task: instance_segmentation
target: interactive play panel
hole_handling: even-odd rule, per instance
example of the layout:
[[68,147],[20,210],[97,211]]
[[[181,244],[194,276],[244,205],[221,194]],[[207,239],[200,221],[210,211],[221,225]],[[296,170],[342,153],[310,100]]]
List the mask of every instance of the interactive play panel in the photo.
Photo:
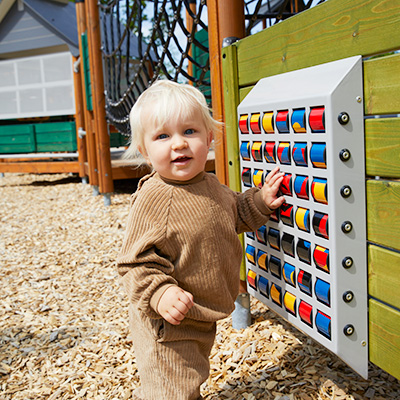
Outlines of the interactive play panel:
[[245,254],[249,292],[302,331],[336,354],[363,377],[368,376],[368,329],[367,284],[364,140],[362,69],[361,56],[266,78],[259,81],[238,107],[240,159],[243,191],[254,186],[261,186],[267,173],[277,166],[286,174],[280,189],[286,200],[285,204],[272,215],[270,221],[255,232],[245,234]]

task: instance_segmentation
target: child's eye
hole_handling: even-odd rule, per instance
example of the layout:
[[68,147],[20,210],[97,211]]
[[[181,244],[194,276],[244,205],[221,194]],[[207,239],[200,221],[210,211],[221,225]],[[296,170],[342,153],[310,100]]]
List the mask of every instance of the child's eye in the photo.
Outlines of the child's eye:
[[188,129],[184,131],[185,135],[190,135],[194,133],[196,131],[193,129]]
[[156,139],[159,140],[165,139],[169,136],[166,134],[161,134],[157,136]]

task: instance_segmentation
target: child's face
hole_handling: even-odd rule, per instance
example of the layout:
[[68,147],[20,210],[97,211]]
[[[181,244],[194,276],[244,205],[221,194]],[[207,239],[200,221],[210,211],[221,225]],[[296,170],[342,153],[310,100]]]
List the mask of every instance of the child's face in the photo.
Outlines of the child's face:
[[152,117],[147,115],[145,120],[150,121],[150,125],[145,134],[144,141],[144,149],[138,148],[146,160],[163,178],[181,181],[186,181],[193,178],[204,170],[207,159],[208,152],[212,138],[212,133],[207,130],[200,111],[195,109],[190,116],[169,121],[165,126],[159,127],[152,123]]

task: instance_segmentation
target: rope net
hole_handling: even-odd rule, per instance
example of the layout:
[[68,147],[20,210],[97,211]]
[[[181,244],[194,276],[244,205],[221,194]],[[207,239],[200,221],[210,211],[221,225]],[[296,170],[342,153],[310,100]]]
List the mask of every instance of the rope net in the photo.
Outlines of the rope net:
[[[99,5],[101,23],[106,99],[106,113],[108,122],[116,127],[122,134],[129,135],[129,113],[138,96],[157,79],[163,78],[183,83],[191,83],[203,92],[207,100],[211,105],[211,89],[208,44],[207,11],[206,0],[100,0]],[[310,7],[313,0],[249,0],[244,2],[246,26],[246,36],[270,26]]]

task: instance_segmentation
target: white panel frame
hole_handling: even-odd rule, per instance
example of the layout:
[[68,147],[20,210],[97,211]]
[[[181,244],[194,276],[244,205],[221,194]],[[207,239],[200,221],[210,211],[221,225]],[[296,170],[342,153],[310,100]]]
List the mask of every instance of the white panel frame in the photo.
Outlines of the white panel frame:
[[[247,268],[277,284],[282,288],[282,294],[287,290],[296,296],[297,317],[271,301],[250,287],[249,292],[298,328],[336,354],[364,378],[368,378],[368,321],[365,186],[365,172],[362,62],[360,55],[346,59],[262,79],[256,85],[238,107],[238,115],[261,113],[273,111],[275,118],[278,110],[289,110],[290,116],[294,109],[305,108],[307,117],[307,133],[295,133],[291,126],[288,134],[278,133],[275,123],[275,133],[267,134],[262,130],[261,134],[252,133],[244,134],[239,130],[239,148],[242,141],[263,141],[276,141],[276,149],[280,141],[290,141],[292,153],[294,142],[307,142],[308,167],[296,166],[293,161],[291,165],[281,165],[277,158],[277,163],[267,163],[264,158],[262,162],[240,160],[241,171],[245,168],[271,170],[278,164],[283,172],[294,175],[308,175],[310,188],[312,177],[326,178],[328,182],[328,205],[313,202],[310,190],[310,201],[297,198],[293,191],[293,197],[286,197],[289,204],[310,209],[310,233],[304,233],[294,224],[294,228],[269,220],[267,230],[271,227],[279,230],[281,238],[284,231],[295,236],[312,242],[311,251],[317,244],[329,249],[330,274],[316,268],[315,264],[309,265],[267,245],[261,244],[255,239],[245,236],[245,247],[249,244],[281,259],[282,267],[285,261],[295,266],[297,275],[300,268],[312,275],[313,292],[311,297],[300,291],[298,284],[294,288],[246,260]],[[312,168],[309,155],[312,142],[326,142],[327,169]],[[325,133],[312,133],[308,121],[309,109],[317,106],[325,106]],[[315,210],[329,215],[329,240],[316,235],[312,227],[312,217]],[[317,309],[331,317],[331,340],[318,332],[315,325],[315,318]],[[317,277],[330,284],[330,307],[326,306],[316,299],[314,288]],[[313,328],[300,321],[298,313],[299,298],[313,306]],[[352,192],[348,199],[341,196],[340,189],[345,185],[351,186]],[[349,149],[351,156],[348,161],[341,161],[339,154],[342,149]],[[346,125],[339,124],[338,117],[341,112],[346,112],[350,118]],[[352,222],[352,231],[345,234],[340,226],[346,221]],[[344,268],[341,263],[345,257],[351,257],[354,264],[349,268]],[[354,296],[350,302],[345,302],[342,295],[350,290]],[[344,335],[344,330],[350,324],[354,330],[350,336]],[[248,188],[242,184],[243,191]]]
[[[0,61],[0,65],[12,65],[14,73],[14,82],[7,86],[3,81],[0,89],[0,93],[4,94],[11,93],[16,93],[16,113],[0,113],[0,120],[22,118],[42,117],[66,115],[74,115],[76,111],[75,108],[75,99],[73,75],[72,57],[69,52],[61,52],[52,54],[43,55]],[[44,62],[56,57],[64,57],[66,66],[71,71],[69,79],[63,79],[46,82],[44,75]],[[39,60],[40,66],[41,82],[29,83],[22,84],[18,82],[18,77],[17,66],[19,62],[30,62]],[[71,98],[70,107],[54,108],[50,109],[46,103],[46,89],[56,88],[54,87],[62,87],[66,89]],[[38,89],[41,94],[41,99],[43,106],[40,110],[30,111],[21,111],[22,96],[23,90]],[[5,108],[0,103],[0,110]]]

